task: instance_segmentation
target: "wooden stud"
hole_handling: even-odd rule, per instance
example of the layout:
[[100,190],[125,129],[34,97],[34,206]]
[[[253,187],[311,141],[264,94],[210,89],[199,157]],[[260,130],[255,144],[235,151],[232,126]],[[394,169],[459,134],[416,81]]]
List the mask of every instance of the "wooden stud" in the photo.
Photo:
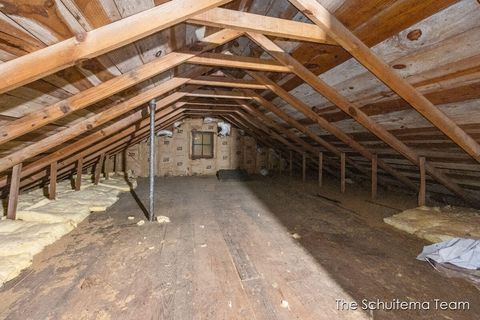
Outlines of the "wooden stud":
[[8,202],[7,213],[7,218],[10,219],[15,220],[16,216],[18,201],[21,174],[22,166],[22,162],[14,166],[12,170],[10,186]]
[[346,159],[344,151],[343,153],[342,151],[340,159],[341,161],[341,193],[345,193],[346,186],[345,179],[345,173],[346,169],[345,160]]
[[100,180],[100,177],[102,170],[103,165],[105,157],[105,155],[103,152],[100,156],[95,168],[94,175],[94,184],[97,186]]
[[376,199],[377,195],[377,180],[378,162],[378,158],[377,154],[373,154],[372,160],[371,163],[371,199],[374,200]]
[[290,149],[289,154],[289,176],[292,177],[293,175],[293,153]]
[[55,200],[56,198],[56,191],[57,169],[58,171],[57,165],[58,167],[57,161],[55,161],[51,163],[50,168],[49,190],[49,199],[51,200]]
[[302,181],[305,182],[306,180],[306,153],[303,153],[302,156]]
[[119,161],[120,156],[118,153],[114,155],[113,160],[114,168],[114,172],[115,176],[117,176],[119,171]]
[[420,178],[420,184],[418,196],[418,206],[425,206],[426,202],[426,172],[425,167],[426,161],[425,157],[419,157]]
[[104,172],[104,176],[106,180],[108,180],[110,179],[111,163],[111,158],[108,156],[107,156],[105,161]]
[[82,174],[83,168],[83,158],[79,158],[77,162],[77,167],[75,185],[75,191],[80,191],[81,189]]
[[318,181],[319,187],[322,187],[323,183],[323,152],[319,152],[318,169],[319,173],[318,177]]

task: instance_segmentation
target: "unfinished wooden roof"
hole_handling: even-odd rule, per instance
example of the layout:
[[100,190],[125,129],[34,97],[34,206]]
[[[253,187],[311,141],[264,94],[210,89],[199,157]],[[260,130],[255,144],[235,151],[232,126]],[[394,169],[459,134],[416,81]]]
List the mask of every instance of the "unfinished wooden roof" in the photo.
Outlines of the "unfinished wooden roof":
[[480,3],[475,0],[380,1],[376,0],[243,0],[229,1],[199,0],[92,0],[24,1],[0,0],[0,153],[1,187],[8,186],[10,168],[22,163],[22,187],[45,180],[50,163],[59,163],[59,174],[68,174],[81,158],[84,166],[101,154],[113,154],[145,138],[148,128],[147,102],[156,97],[158,129],[163,128],[184,117],[203,115],[220,115],[267,145],[283,150],[306,152],[315,159],[322,150],[327,158],[335,159],[345,152],[355,180],[368,178],[372,159],[378,159],[381,177],[385,183],[417,190],[420,158],[425,157],[430,191],[458,197],[474,205],[480,188],[480,24]]

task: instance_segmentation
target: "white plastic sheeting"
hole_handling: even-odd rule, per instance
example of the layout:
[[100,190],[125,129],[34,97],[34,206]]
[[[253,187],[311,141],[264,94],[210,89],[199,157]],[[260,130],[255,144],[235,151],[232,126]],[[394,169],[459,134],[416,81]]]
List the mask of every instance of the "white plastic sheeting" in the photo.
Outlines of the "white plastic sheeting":
[[203,123],[208,124],[212,123],[216,123],[220,121],[221,120],[215,119],[217,118],[206,117],[203,119]]
[[480,240],[460,238],[452,238],[452,239],[424,247],[422,253],[416,258],[419,260],[426,261],[430,259],[438,263],[449,263],[462,268],[473,270],[480,269]]
[[219,122],[217,123],[219,130],[218,135],[221,137],[229,136],[231,131],[231,126],[229,123],[223,122]]
[[167,137],[171,138],[173,136],[173,132],[169,130],[160,130],[157,134],[158,137]]

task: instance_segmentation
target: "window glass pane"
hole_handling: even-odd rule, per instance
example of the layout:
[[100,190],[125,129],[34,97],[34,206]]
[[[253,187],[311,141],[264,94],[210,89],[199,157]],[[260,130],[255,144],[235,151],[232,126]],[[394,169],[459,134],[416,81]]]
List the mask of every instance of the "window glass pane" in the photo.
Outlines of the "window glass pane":
[[208,133],[204,133],[203,136],[203,144],[208,144],[208,145],[212,144],[212,134]]
[[206,157],[212,157],[213,155],[212,149],[212,145],[203,145],[203,156]]
[[193,144],[202,144],[202,134],[200,133],[193,133]]
[[202,155],[202,145],[194,145],[193,148],[193,156],[196,157],[201,157]]

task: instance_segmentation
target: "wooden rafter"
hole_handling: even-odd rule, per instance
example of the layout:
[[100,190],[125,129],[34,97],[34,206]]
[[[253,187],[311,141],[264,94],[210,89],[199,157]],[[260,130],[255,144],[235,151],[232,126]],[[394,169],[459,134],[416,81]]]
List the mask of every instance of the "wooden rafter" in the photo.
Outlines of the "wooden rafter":
[[[151,100],[152,99],[167,93],[185,84],[192,78],[202,74],[208,69],[192,69],[181,77],[175,77],[165,82],[160,86],[154,87],[143,92],[125,101],[115,105],[102,112],[79,122],[57,133],[10,154],[0,159],[0,172],[5,170],[22,161],[46,151],[53,147],[76,137],[81,134],[120,116]],[[185,96],[190,92],[186,91],[184,92],[177,92],[165,98],[165,105],[170,104]]]
[[[339,128],[316,113],[299,99],[289,93],[267,77],[258,73],[250,72],[248,74],[261,83],[265,84],[271,91],[288,103],[294,108],[317,123],[322,128],[326,130],[366,158],[372,161],[373,154],[366,148],[355,140],[349,135],[345,133]],[[378,162],[382,169],[396,178],[411,189],[416,191],[416,185],[406,177],[381,160]],[[266,101],[266,99],[260,96],[261,101]],[[337,150],[336,154],[340,157],[340,151]],[[348,156],[346,161],[349,161]]]
[[366,45],[340,22],[340,21],[318,2],[314,0],[288,0],[294,5],[360,62],[364,66],[368,69],[395,92],[406,101],[428,120],[477,161],[480,162],[480,144],[477,142],[444,113],[437,108],[406,80],[399,74],[392,69],[383,61]]
[[198,0],[194,1],[186,0],[174,0],[161,5],[85,33],[75,35],[76,36],[53,45],[36,51],[0,65],[0,73],[2,77],[0,84],[0,94],[48,75],[72,65],[79,61],[95,57],[140,39],[181,22],[195,15],[230,2],[230,0]]
[[[302,79],[314,89],[370,131],[405,157],[414,164],[418,166],[419,162],[419,157],[417,153],[366,115],[359,107],[350,102],[330,86],[319,78],[295,59],[281,49],[281,48],[266,37],[262,35],[254,33],[247,33],[249,37],[277,60],[290,68],[290,70]],[[475,204],[478,201],[465,191],[461,187],[431,165],[427,165],[426,169],[430,176],[442,184],[448,189],[458,196],[471,203]]]
[[[80,152],[76,153],[79,149],[73,150],[67,146],[53,153],[46,157],[51,159],[53,155],[58,162],[59,173],[64,173],[68,168],[73,169],[72,165],[77,162],[80,164],[75,168],[79,169],[84,167],[85,162],[98,157],[103,152],[108,152],[113,149],[119,147],[146,137],[149,133],[149,118],[145,119],[126,129],[120,131],[111,137],[100,141],[90,142],[90,146]],[[44,157],[31,164],[26,167],[26,174],[27,178],[22,179],[20,186],[24,187],[44,178],[48,174],[44,171],[31,175],[31,173],[37,171],[44,166]],[[156,114],[156,124],[160,125],[178,115],[182,113],[184,109],[175,110],[172,108],[168,108]],[[1,186],[5,186],[7,182],[2,179]],[[66,157],[63,161],[59,160]],[[77,181],[76,185],[81,182]],[[77,169],[77,176],[79,172]]]
[[90,88],[68,98],[48,106],[36,112],[32,112],[27,115],[9,123],[0,129],[0,145],[22,135],[30,132],[64,117],[74,112],[85,108],[112,95],[121,91],[181,64],[199,53],[213,49],[238,37],[242,34],[236,31],[222,30],[211,35],[203,39],[203,41],[195,44],[195,48],[201,48],[196,52],[173,52],[151,62],[136,68],[122,75],[118,76],[95,87]]

